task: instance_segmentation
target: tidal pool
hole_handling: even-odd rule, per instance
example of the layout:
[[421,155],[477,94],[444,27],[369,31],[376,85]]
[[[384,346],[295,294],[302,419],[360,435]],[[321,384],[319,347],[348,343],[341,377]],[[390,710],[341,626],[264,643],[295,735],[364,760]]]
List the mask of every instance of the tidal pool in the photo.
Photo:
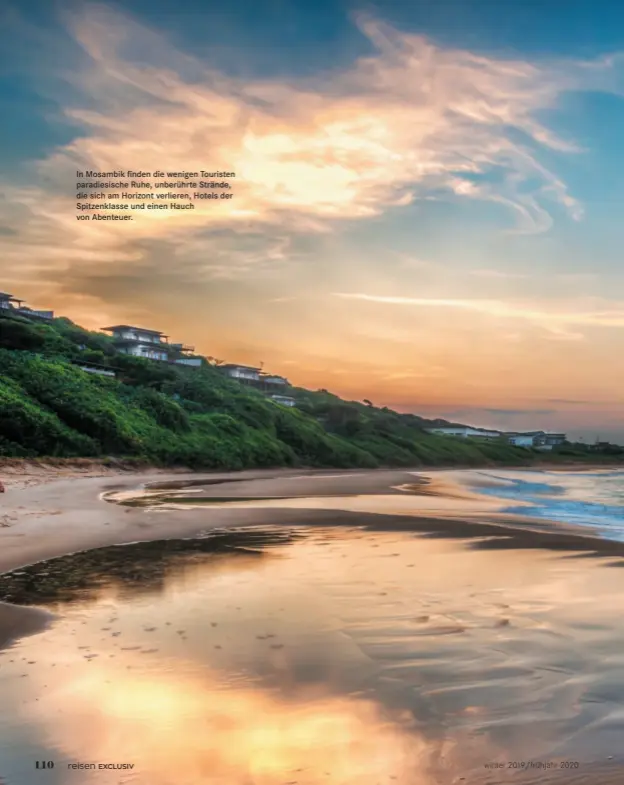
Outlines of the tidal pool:
[[0,601],[50,611],[37,629],[0,650],[0,774],[6,785],[80,785],[129,783],[159,785],[447,785],[451,783],[613,783],[621,781],[624,726],[624,631],[620,625],[624,578],[619,562],[543,550],[488,548],[488,538],[467,540],[401,531],[373,531],[359,527],[270,527],[212,532],[206,537],[114,546],[55,559],[0,576]]

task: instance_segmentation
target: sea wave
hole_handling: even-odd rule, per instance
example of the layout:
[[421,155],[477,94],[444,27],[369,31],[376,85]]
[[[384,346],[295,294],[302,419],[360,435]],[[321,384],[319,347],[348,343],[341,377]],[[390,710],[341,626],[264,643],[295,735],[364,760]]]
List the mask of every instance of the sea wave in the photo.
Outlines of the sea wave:
[[470,485],[481,494],[512,502],[504,512],[568,523],[592,529],[593,533],[610,540],[624,541],[624,471],[566,472],[533,471],[529,472],[475,472]]

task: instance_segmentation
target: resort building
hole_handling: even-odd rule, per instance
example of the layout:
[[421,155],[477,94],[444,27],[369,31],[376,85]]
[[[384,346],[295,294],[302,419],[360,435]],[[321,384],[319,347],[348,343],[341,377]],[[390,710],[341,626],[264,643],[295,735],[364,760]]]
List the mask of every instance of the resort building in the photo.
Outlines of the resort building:
[[192,367],[201,367],[203,363],[202,357],[182,357],[173,361],[177,364]]
[[507,437],[509,443],[515,446],[532,448],[534,446],[535,434],[521,434],[508,434]]
[[75,362],[74,364],[79,368],[85,372],[101,376],[114,377],[116,376],[116,371],[108,367],[93,363],[83,363]]
[[54,312],[46,310],[36,310],[24,305],[24,301],[20,300],[5,292],[0,292],[0,316],[20,316],[25,318],[49,320],[54,319]]
[[101,329],[112,334],[115,346],[120,353],[148,359],[198,367],[202,363],[201,358],[190,358],[183,355],[194,352],[194,347],[185,345],[181,343],[169,343],[167,335],[159,331],[128,325],[117,325]]
[[552,448],[563,444],[567,441],[567,437],[565,433],[552,433],[546,432],[538,436],[535,445],[538,449],[549,450],[554,449]]
[[295,399],[291,396],[285,394],[291,386],[289,381],[284,377],[263,372],[261,367],[232,364],[218,366],[225,375],[245,385],[250,386],[265,394],[271,399],[280,404],[291,407],[296,405]]
[[475,428],[468,426],[444,426],[446,427],[433,428],[427,429],[429,433],[452,436],[463,438],[497,439],[501,437],[501,432],[497,431]]
[[21,305],[21,301],[15,299],[11,294],[0,292],[0,309],[8,310],[13,308],[16,306],[13,304],[17,304]]
[[279,395],[290,387],[289,381],[285,378],[280,376],[262,373],[261,373],[259,378],[260,388],[263,392],[269,393],[273,398],[273,395]]
[[127,325],[117,325],[101,329],[111,333],[116,347],[120,353],[154,360],[167,361],[171,350],[168,344],[168,337],[161,332]]
[[552,450],[554,446],[559,446],[567,441],[566,433],[552,433],[541,431],[534,432],[527,432],[521,433],[513,432],[504,434],[509,443],[516,446],[534,448],[542,450]]
[[274,394],[269,396],[269,398],[278,404],[289,407],[296,407],[296,401],[294,397],[284,395]]
[[261,369],[262,368],[235,364],[225,364],[218,367],[231,378],[243,383],[259,383],[260,379]]
[[521,447],[534,448],[542,450],[550,450],[554,447],[563,444],[568,440],[565,433],[551,433],[542,431],[522,432],[505,432],[483,429],[457,425],[459,426],[445,426],[426,429],[431,433],[439,434],[464,438],[476,438],[490,440],[504,438],[512,445]]

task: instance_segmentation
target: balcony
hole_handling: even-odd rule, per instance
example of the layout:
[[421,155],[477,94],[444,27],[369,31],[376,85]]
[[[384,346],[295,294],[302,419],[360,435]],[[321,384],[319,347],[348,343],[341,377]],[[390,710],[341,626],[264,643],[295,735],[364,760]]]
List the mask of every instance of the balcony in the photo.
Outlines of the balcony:
[[171,350],[183,353],[192,353],[195,351],[195,347],[181,343],[170,343],[168,345]]

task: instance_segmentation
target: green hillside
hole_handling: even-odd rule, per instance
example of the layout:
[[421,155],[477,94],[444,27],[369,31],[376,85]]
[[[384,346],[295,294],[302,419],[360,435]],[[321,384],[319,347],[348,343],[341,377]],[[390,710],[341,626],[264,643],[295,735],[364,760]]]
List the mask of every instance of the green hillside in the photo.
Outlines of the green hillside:
[[[19,318],[0,318],[0,455],[19,457],[101,457],[138,458],[159,465],[179,465],[204,469],[234,469],[277,466],[354,467],[441,465],[519,464],[534,460],[533,452],[500,443],[480,443],[427,434],[422,428],[431,423],[420,418],[357,402],[346,402],[325,391],[314,392],[295,388],[291,393],[297,400],[298,408],[286,408],[224,376],[217,368],[208,364],[197,369],[134,358],[117,353],[109,336],[87,331],[65,319],[56,319],[49,324],[35,323]],[[90,374],[80,369],[76,363],[90,363],[115,370],[116,378]]]

